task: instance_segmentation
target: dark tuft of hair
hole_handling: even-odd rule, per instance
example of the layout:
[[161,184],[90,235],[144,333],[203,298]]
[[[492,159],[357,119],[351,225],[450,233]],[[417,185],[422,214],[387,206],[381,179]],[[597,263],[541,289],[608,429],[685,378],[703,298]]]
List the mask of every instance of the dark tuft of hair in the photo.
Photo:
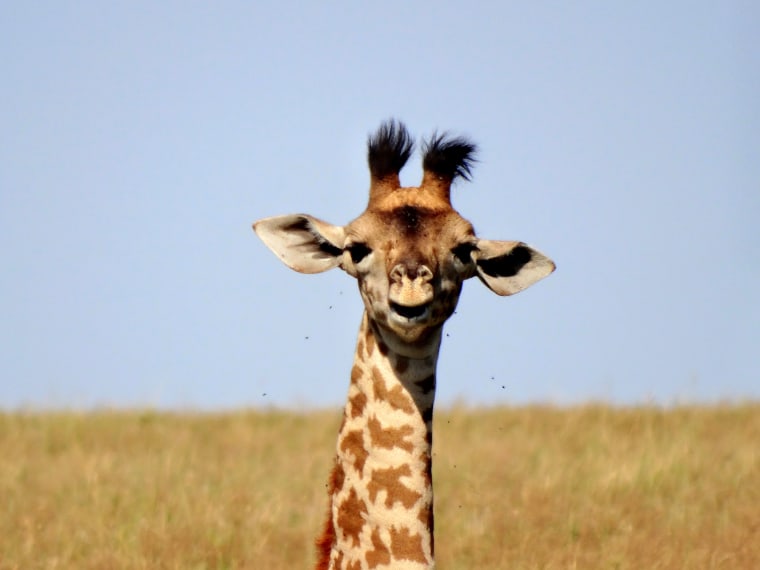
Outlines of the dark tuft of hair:
[[370,136],[368,140],[368,161],[371,174],[373,178],[382,179],[390,175],[397,175],[411,156],[415,144],[404,124],[399,121],[392,119],[381,124],[375,134]]
[[461,177],[466,180],[471,180],[473,166],[477,161],[475,157],[477,150],[477,146],[466,138],[462,137],[449,138],[446,133],[440,134],[434,133],[431,138],[423,143],[423,169],[444,178],[451,180]]

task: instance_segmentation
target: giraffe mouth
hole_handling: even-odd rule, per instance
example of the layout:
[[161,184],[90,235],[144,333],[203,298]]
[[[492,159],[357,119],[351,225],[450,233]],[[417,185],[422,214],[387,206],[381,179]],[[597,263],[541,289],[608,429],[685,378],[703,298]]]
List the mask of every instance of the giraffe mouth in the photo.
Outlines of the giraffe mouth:
[[408,320],[420,319],[428,314],[431,303],[425,303],[420,305],[410,306],[402,305],[394,302],[390,302],[390,307],[393,313]]

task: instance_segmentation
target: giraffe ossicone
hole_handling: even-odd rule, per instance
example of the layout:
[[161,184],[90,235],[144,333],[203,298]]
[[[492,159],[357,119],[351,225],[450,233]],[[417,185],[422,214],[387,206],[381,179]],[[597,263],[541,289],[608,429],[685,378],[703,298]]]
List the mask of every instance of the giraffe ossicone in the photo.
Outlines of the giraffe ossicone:
[[419,187],[400,187],[399,173],[413,152],[414,142],[403,124],[392,120],[384,123],[368,140],[368,160],[371,177],[368,206],[363,213],[345,226],[333,225],[304,213],[264,218],[253,225],[258,236],[287,266],[302,273],[317,273],[338,267],[356,279],[365,309],[361,323],[343,419],[339,430],[334,467],[328,483],[329,510],[324,532],[318,540],[317,570],[418,570],[434,568],[432,460],[432,423],[437,364],[443,324],[454,312],[464,280],[476,276],[497,295],[515,294],[550,274],[556,267],[548,257],[522,242],[485,240],[477,237],[472,225],[451,206],[450,191],[454,179],[470,179],[476,148],[468,139],[435,134],[423,143],[423,178]]

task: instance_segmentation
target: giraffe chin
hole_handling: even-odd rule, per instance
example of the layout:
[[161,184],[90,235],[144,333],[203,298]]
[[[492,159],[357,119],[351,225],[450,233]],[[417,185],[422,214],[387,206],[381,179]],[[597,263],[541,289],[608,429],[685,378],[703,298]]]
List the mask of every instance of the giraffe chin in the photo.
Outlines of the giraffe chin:
[[440,346],[442,323],[432,324],[429,319],[423,323],[412,323],[408,321],[397,324],[393,318],[389,318],[385,323],[376,323],[375,329],[383,341],[394,354],[414,359],[423,359],[437,354]]

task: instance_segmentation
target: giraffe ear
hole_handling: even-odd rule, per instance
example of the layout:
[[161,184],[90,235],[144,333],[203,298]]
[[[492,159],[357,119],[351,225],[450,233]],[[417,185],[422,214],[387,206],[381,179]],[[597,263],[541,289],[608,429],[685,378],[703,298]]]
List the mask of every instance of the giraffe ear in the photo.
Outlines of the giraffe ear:
[[253,223],[253,229],[266,245],[289,267],[299,272],[308,274],[323,272],[338,266],[342,258],[345,235],[343,227],[335,226],[305,214],[296,214],[266,218]]
[[537,250],[522,242],[510,241],[479,240],[476,248],[471,254],[476,265],[477,275],[486,286],[499,295],[512,295],[528,287],[553,272],[555,268],[553,261]]

